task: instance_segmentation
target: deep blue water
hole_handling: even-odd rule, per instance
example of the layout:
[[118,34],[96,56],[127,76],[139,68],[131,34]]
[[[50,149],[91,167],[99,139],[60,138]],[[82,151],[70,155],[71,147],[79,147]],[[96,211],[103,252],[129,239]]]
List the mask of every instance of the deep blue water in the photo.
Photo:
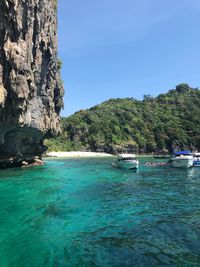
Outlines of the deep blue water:
[[0,266],[7,267],[26,267],[61,266],[65,267],[78,266],[82,267],[107,266],[200,266],[200,167],[186,170],[179,170],[166,166],[154,167],[144,166],[145,159],[141,160],[141,164],[138,172],[131,170],[121,170],[111,166],[112,159],[66,159],[64,160],[48,160],[45,166],[26,169],[12,169],[0,171]]

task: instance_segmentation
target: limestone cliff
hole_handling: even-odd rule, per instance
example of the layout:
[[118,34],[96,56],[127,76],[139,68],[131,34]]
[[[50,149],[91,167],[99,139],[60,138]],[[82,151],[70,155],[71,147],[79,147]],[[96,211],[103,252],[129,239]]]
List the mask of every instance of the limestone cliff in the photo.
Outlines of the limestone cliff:
[[60,131],[60,122],[59,113],[63,105],[63,87],[60,78],[59,62],[57,56],[57,0],[0,0],[0,163],[16,164],[20,165],[23,160],[32,161],[35,156],[41,156],[44,150],[43,141],[44,137],[55,135]]

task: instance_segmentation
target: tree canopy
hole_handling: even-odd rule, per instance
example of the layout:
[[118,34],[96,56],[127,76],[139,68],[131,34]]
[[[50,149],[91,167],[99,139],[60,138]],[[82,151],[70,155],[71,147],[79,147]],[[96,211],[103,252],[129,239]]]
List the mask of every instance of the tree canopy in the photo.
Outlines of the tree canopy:
[[192,88],[188,85],[184,83],[177,86],[165,94],[161,94],[156,97],[145,95],[142,101],[137,100],[133,98],[115,99],[111,99],[91,108],[87,110],[82,110],[66,118],[62,118],[62,123],[63,133],[58,137],[45,142],[49,146],[49,150],[74,150],[97,151],[101,151],[113,153],[122,152],[152,152],[160,150],[167,150],[171,152],[175,149],[185,149],[200,150],[200,125],[199,121],[200,103],[200,91],[196,88]]

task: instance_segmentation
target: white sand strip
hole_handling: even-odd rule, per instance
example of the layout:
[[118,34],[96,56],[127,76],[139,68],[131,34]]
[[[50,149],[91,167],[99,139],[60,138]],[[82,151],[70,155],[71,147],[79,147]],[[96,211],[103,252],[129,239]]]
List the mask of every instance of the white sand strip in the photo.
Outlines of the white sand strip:
[[81,157],[112,157],[113,155],[107,153],[93,152],[84,152],[74,151],[66,152],[61,151],[57,152],[49,152],[45,155],[48,157],[64,157],[62,158],[66,157],[68,158]]

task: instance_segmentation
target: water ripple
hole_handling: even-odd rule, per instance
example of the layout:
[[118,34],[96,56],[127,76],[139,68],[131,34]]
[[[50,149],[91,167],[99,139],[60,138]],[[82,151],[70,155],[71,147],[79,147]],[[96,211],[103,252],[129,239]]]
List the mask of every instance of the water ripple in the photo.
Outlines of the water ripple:
[[168,167],[153,167],[145,166],[145,159],[141,159],[142,163],[138,172],[128,171],[112,168],[110,159],[82,159],[66,160],[48,160],[46,166],[22,170],[14,169],[0,172],[0,244],[1,266],[11,267],[62,266],[83,266],[87,267],[94,266],[149,266],[200,266],[200,169],[182,170],[175,170]]

